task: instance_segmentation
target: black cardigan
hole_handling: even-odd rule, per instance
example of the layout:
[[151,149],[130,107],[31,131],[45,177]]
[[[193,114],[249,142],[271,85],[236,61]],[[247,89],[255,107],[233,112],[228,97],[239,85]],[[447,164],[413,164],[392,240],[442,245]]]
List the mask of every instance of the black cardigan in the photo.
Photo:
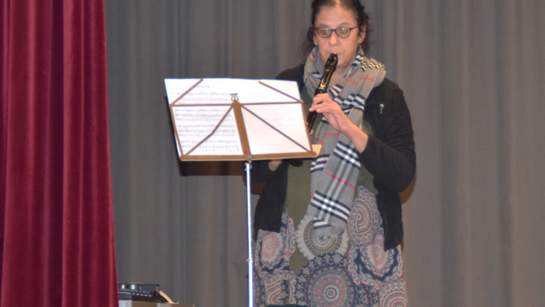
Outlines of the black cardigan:
[[[359,156],[360,161],[374,177],[374,185],[378,192],[376,196],[379,211],[383,220],[383,226],[385,233],[384,250],[393,248],[400,244],[403,238],[402,211],[399,193],[406,189],[414,177],[416,165],[416,155],[410,114],[401,89],[392,81],[385,79],[379,86],[373,89],[366,100],[364,115],[364,119],[369,122],[373,130],[373,135],[370,135],[365,149]],[[279,232],[281,225],[281,217],[286,197],[289,160],[284,160],[275,172],[269,170],[268,161],[257,161],[252,164],[252,180],[258,182],[265,182],[265,187],[258,201],[254,217],[254,228]],[[300,91],[303,87],[303,65],[284,71],[278,75],[277,79],[298,81]]]

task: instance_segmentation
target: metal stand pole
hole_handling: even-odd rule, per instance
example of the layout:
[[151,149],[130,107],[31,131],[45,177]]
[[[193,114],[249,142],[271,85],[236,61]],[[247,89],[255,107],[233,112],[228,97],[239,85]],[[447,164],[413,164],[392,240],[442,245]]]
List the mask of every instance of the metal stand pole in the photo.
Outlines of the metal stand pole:
[[253,286],[253,260],[252,237],[252,215],[251,192],[251,161],[245,162],[247,189],[247,225],[248,247],[248,260],[247,258],[248,266],[248,306],[253,307],[253,293],[254,295]]

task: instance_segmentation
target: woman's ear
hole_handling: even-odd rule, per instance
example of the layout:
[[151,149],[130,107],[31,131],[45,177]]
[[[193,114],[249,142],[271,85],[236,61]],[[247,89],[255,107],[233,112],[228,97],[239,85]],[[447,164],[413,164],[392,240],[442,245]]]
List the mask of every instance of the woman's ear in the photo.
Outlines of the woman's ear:
[[366,26],[364,26],[363,25],[362,30],[359,31],[359,35],[358,42],[361,43],[363,42],[366,36]]

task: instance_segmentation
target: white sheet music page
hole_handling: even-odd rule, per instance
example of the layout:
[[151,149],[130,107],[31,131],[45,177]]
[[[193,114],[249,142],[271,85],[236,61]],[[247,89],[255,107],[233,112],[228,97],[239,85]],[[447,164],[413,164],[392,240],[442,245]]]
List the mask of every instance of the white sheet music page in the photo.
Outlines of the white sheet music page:
[[294,103],[245,105],[243,109],[243,115],[252,154],[289,153],[302,153],[310,150],[310,146],[304,124],[303,119],[303,111],[300,103],[296,102]]
[[[231,110],[226,114],[229,109],[229,104],[222,106],[206,106],[208,107],[195,106],[173,107],[172,109],[176,130],[183,154],[186,154],[198,144],[200,144],[190,153],[194,155],[241,155],[243,152],[233,111]],[[211,134],[213,130],[225,115],[224,119],[213,134]]]

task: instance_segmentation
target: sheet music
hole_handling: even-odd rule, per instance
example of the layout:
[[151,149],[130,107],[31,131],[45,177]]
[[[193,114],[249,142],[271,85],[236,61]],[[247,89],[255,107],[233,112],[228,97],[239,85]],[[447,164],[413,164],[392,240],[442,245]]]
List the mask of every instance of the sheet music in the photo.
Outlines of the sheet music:
[[[172,107],[178,137],[178,141],[182,144],[181,148],[184,155],[210,134],[219,122],[229,108],[229,104],[225,106],[202,107],[198,106]],[[239,155],[243,153],[233,111],[231,110],[214,133],[194,150],[190,154],[199,155]]]
[[[176,133],[177,148],[181,158],[190,160],[192,156],[198,157],[209,156],[213,159],[225,156],[250,157],[257,159],[260,154],[263,159],[273,155],[284,155],[288,157],[293,154],[300,156],[313,155],[307,132],[304,113],[300,99],[297,83],[293,81],[277,80],[233,79],[211,78],[209,79],[165,79],[168,100],[171,110]],[[241,136],[237,124],[238,120],[244,125],[249,144],[241,144]],[[237,118],[233,109],[224,117],[236,98],[236,109],[242,111],[242,118]],[[247,145],[250,153],[244,151]]]
[[[252,154],[285,153],[295,153],[309,151],[310,149],[304,121],[303,110],[299,102],[287,104],[250,105],[244,106],[252,112],[243,109],[243,115]],[[274,123],[274,128],[264,123],[261,119],[268,123]]]

